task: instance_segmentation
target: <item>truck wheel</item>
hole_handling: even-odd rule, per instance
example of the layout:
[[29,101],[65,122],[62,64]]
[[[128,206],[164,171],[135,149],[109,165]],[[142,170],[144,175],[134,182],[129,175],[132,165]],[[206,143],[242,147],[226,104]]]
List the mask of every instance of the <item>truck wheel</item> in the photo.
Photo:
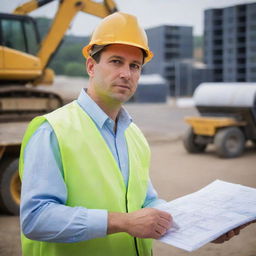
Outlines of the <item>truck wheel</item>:
[[196,136],[193,131],[192,127],[190,127],[186,132],[183,138],[183,143],[186,150],[190,153],[200,153],[205,151],[207,144],[200,144],[195,141],[196,137]]
[[18,215],[19,213],[20,198],[21,184],[18,171],[18,158],[9,158],[4,160],[3,164],[1,164],[0,169],[0,205],[2,209],[6,212],[14,215]]
[[214,140],[214,144],[216,148],[217,153],[219,157],[228,158],[233,158],[238,156],[241,155],[244,149],[245,145],[245,139],[244,135],[241,130],[237,127],[228,127],[230,128],[226,128],[219,130],[215,136]]

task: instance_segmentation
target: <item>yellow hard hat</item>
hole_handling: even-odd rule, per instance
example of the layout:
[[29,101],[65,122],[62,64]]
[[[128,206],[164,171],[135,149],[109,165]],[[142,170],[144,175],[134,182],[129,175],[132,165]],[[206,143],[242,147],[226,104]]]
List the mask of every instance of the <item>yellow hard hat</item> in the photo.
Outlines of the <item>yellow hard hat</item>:
[[129,45],[141,48],[146,54],[144,61],[145,63],[151,60],[154,54],[150,50],[148,44],[147,36],[143,28],[141,28],[135,16],[121,12],[117,12],[110,15],[103,19],[99,25],[95,30],[92,35],[91,39],[88,45],[83,48],[83,54],[87,59],[90,55],[91,50],[94,45],[122,44]]

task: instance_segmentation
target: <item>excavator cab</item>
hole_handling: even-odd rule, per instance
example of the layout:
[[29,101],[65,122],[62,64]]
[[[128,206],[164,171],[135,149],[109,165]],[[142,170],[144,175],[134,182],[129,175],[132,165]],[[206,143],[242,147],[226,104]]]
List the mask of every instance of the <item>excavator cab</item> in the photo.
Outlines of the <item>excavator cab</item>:
[[41,75],[42,72],[40,60],[36,57],[36,53],[38,52],[40,40],[39,35],[36,24],[33,18],[29,17],[29,16],[0,13],[0,53],[1,57],[0,68],[0,82],[6,84],[6,81],[17,84],[18,83],[23,84],[33,80],[37,77]]

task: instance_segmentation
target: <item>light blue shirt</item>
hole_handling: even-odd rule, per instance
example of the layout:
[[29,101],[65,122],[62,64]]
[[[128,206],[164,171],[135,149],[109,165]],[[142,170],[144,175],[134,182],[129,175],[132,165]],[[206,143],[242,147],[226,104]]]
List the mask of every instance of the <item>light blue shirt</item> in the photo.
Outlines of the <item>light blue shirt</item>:
[[[87,209],[83,207],[70,207],[65,205],[67,198],[67,189],[63,177],[63,171],[58,142],[55,134],[50,124],[46,121],[38,128],[29,141],[25,149],[24,158],[24,172],[22,186],[20,216],[22,232],[29,238],[33,240],[70,243],[106,236],[107,232],[107,221],[108,215],[107,210],[91,209]],[[77,100],[81,107],[92,119],[95,123],[110,149],[122,173],[126,186],[128,183],[129,172],[127,147],[124,133],[132,121],[132,119],[123,107],[119,113],[116,134],[114,131],[114,121],[109,118],[103,111],[89,96],[83,88]],[[149,181],[147,193],[143,207],[153,207],[164,201],[159,199],[155,190],[152,185],[151,181]]]

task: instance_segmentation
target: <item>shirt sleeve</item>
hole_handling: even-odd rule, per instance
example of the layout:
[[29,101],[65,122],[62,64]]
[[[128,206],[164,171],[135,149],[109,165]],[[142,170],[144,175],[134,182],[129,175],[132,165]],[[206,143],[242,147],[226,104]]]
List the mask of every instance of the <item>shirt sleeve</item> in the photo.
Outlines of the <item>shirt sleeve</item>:
[[88,209],[81,207],[70,207],[65,205],[67,198],[67,189],[63,177],[62,166],[57,138],[53,130],[48,122],[44,122],[33,135],[30,140],[25,149],[24,158],[24,171],[22,183],[21,202],[20,214],[21,226],[22,231],[26,237],[33,240],[68,243],[73,242],[77,242],[105,236],[107,233],[107,221],[108,215],[106,210]]
[[165,200],[161,199],[158,198],[158,195],[155,189],[154,188],[152,183],[151,180],[149,180],[147,192],[145,200],[143,206],[143,208],[153,208],[161,204],[166,202]]

